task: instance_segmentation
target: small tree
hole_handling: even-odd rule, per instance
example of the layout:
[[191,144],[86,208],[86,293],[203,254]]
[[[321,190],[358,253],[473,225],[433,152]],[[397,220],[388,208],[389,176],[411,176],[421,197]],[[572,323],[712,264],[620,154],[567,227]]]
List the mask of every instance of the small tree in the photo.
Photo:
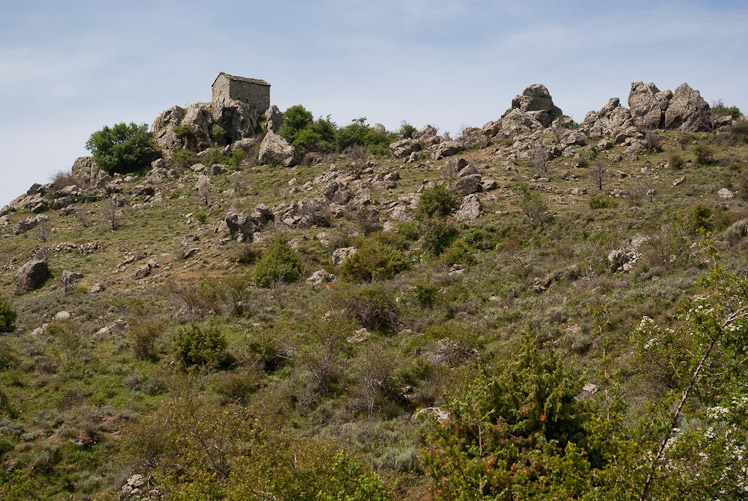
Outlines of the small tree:
[[418,208],[416,214],[416,218],[421,219],[435,215],[440,216],[448,216],[459,207],[459,200],[455,193],[448,190],[443,185],[437,185],[432,188],[424,190],[420,198]]
[[301,131],[309,126],[313,124],[313,116],[311,112],[306,110],[302,105],[294,105],[287,109],[284,115],[284,119],[279,130],[279,134],[283,137],[290,143],[294,143],[297,137]]
[[91,152],[98,167],[109,173],[124,173],[135,172],[148,167],[152,161],[162,156],[153,143],[152,135],[145,124],[141,125],[120,123],[110,127],[106,126],[102,129],[92,134],[86,143],[86,148]]
[[210,327],[202,328],[197,324],[194,323],[180,328],[177,332],[173,340],[177,358],[185,368],[193,366],[199,366],[214,367],[220,364],[224,358],[224,351],[227,345],[227,342],[222,332],[217,327]]
[[278,238],[266,251],[256,266],[255,273],[255,283],[261,287],[268,287],[277,282],[293,282],[299,280],[302,275],[302,266],[301,259],[298,253],[290,247],[285,238]]
[[596,186],[597,186],[598,190],[602,191],[604,182],[607,176],[607,168],[602,160],[597,160],[594,164],[591,174]]
[[9,303],[4,298],[0,298],[0,333],[9,332],[13,332],[15,329],[15,323],[17,316],[16,312],[12,309]]

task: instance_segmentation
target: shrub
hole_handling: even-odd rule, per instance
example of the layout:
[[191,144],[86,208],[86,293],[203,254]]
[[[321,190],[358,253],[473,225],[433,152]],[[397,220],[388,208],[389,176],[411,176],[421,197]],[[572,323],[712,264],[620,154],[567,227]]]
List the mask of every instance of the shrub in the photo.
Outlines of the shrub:
[[520,207],[522,211],[533,224],[540,224],[546,221],[548,217],[546,214],[548,208],[542,197],[538,192],[530,190],[529,186],[522,184],[520,188],[521,197],[520,202]]
[[716,117],[729,116],[734,119],[738,119],[741,114],[740,109],[736,106],[725,106],[721,99],[712,103],[711,109],[712,117]]
[[657,132],[653,131],[646,131],[644,139],[644,145],[646,150],[650,152],[662,152],[662,147],[663,139]]
[[442,217],[430,217],[420,221],[418,227],[421,237],[422,249],[428,254],[435,256],[439,256],[443,250],[451,244],[458,235],[458,231],[455,225],[451,222]]
[[713,212],[711,208],[698,204],[689,211],[688,224],[689,228],[692,233],[698,233],[702,231],[710,232],[714,229],[713,220]]
[[668,158],[668,162],[670,167],[676,170],[679,170],[683,168],[684,162],[683,158],[678,154],[676,153],[672,153]]
[[218,124],[214,124],[211,129],[211,137],[216,143],[220,144],[224,144],[226,140],[227,136],[227,132],[223,127]]
[[161,156],[154,144],[146,123],[141,125],[120,123],[111,128],[106,126],[101,130],[92,134],[86,143],[86,148],[91,152],[98,167],[109,173],[126,173],[135,172],[147,168],[151,162]]
[[398,131],[398,135],[404,139],[414,138],[417,133],[417,129],[406,121],[404,119],[401,123],[401,127]]
[[302,275],[302,266],[301,259],[298,253],[291,248],[285,238],[278,238],[266,251],[256,265],[254,277],[257,285],[261,287],[268,287],[277,282],[284,282],[288,283],[296,281],[300,279]]
[[618,206],[618,202],[615,198],[607,196],[593,196],[589,201],[589,207],[594,210],[599,209],[605,209],[614,208]]
[[286,110],[283,121],[279,130],[279,134],[290,143],[293,144],[296,140],[299,133],[313,123],[313,116],[311,112],[306,110],[301,104],[292,106]]
[[366,124],[366,118],[362,117],[354,120],[351,124],[338,130],[336,138],[337,150],[342,153],[354,145],[363,145],[372,155],[386,155],[388,152],[389,145],[393,138],[388,132],[375,130]]
[[748,121],[742,120],[737,122],[729,128],[728,132],[731,143],[735,145],[748,143]]
[[166,330],[166,326],[162,321],[153,319],[147,319],[141,321],[133,326],[130,330],[133,342],[134,355],[136,359],[155,361],[158,357],[156,342],[160,334]]
[[191,166],[198,162],[197,156],[194,152],[187,150],[180,150],[173,153],[171,157],[171,166],[177,168],[186,168]]
[[234,169],[238,169],[241,165],[245,158],[245,151],[242,149],[237,149],[232,151],[231,155],[231,159],[230,161],[231,165]]
[[205,223],[207,219],[207,215],[205,211],[206,210],[200,209],[195,213],[195,217],[197,221],[201,223]]
[[693,148],[693,150],[696,160],[699,165],[709,165],[715,162],[713,150],[708,146],[701,144],[696,144]]
[[382,279],[391,277],[410,267],[410,263],[401,251],[391,246],[369,240],[359,248],[357,252],[348,256],[342,264],[341,277],[347,280],[360,282],[375,279]]
[[423,191],[420,198],[416,216],[419,219],[436,215],[441,216],[448,216],[459,207],[459,201],[457,196],[454,192],[447,190],[443,185],[438,185]]
[[0,333],[8,332],[13,332],[15,329],[15,323],[17,316],[16,312],[12,309],[8,301],[3,298],[0,298]]
[[386,288],[381,285],[368,285],[354,291],[343,291],[335,298],[346,311],[349,317],[357,321],[364,327],[371,330],[388,331],[396,331],[399,324],[397,305]]
[[445,249],[441,255],[441,257],[447,265],[452,265],[456,264],[467,265],[473,264],[475,261],[474,251],[461,239],[456,239]]
[[195,322],[178,329],[173,339],[177,359],[186,368],[194,366],[216,367],[225,360],[224,352],[227,342],[222,332],[216,327],[210,327],[202,328]]

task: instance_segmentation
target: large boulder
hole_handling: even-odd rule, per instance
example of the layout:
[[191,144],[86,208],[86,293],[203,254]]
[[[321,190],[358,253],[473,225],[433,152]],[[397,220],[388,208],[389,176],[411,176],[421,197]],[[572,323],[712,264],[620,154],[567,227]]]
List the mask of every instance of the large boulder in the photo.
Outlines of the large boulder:
[[177,136],[173,129],[181,124],[185,114],[185,110],[177,105],[162,112],[155,120],[152,126],[153,135],[155,141],[163,151],[168,153],[177,151],[181,147],[182,142]]
[[411,154],[421,150],[421,143],[417,140],[407,138],[391,143],[389,147],[390,153],[394,158],[405,158],[410,156]]
[[295,165],[299,162],[300,155],[297,149],[292,146],[281,136],[269,130],[268,132],[260,145],[259,156],[259,162],[263,164],[271,164],[282,165],[288,167]]
[[511,109],[504,114],[501,119],[501,130],[510,135],[522,135],[527,134],[535,130],[542,128],[543,126],[538,120],[527,113],[519,109]]
[[93,158],[94,157],[80,157],[75,160],[72,167],[72,174],[75,179],[86,185],[92,186],[97,184],[101,178],[105,173],[97,166]]
[[455,218],[463,222],[469,222],[478,218],[481,214],[481,205],[479,197],[473,193],[464,197],[458,210],[455,214]]
[[665,113],[672,95],[671,91],[660,91],[654,83],[645,84],[640,81],[631,83],[631,89],[628,100],[629,107],[633,122],[635,126],[645,130],[660,129],[664,127],[665,117]]
[[464,150],[464,144],[458,141],[448,140],[447,141],[443,141],[432,147],[432,156],[434,160],[437,160],[449,156],[456,154]]
[[503,115],[507,115],[512,110],[520,110],[536,120],[544,127],[549,127],[555,119],[560,117],[564,114],[561,109],[554,105],[548,89],[543,84],[533,84],[526,88],[521,95],[517,95],[512,101],[512,107]]
[[581,127],[581,131],[588,136],[594,138],[606,136],[615,136],[620,133],[631,134],[636,131],[634,125],[630,111],[626,108],[620,105],[620,98],[611,98],[607,104],[598,112],[591,111],[587,113]]
[[15,295],[21,295],[29,292],[33,290],[45,281],[49,275],[49,271],[47,262],[43,260],[35,259],[24,264],[17,273],[15,284]]
[[664,118],[664,125],[666,129],[673,129],[688,132],[697,132],[708,131],[712,128],[710,107],[697,90],[692,89],[686,82],[677,87],[670,100]]
[[77,288],[78,282],[85,276],[81,273],[68,270],[64,270],[62,273],[62,282],[63,288],[65,292],[72,292]]

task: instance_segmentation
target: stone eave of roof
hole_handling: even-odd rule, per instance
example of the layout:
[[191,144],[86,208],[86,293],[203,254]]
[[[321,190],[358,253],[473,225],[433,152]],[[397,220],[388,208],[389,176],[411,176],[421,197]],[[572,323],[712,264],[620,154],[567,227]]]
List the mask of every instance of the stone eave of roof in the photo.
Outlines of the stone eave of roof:
[[268,82],[260,79],[256,79],[236,76],[228,74],[224,72],[220,72],[214,81],[212,85],[214,85],[220,76],[223,75],[227,77],[231,80],[234,80],[249,83],[267,86],[269,87],[271,85]]

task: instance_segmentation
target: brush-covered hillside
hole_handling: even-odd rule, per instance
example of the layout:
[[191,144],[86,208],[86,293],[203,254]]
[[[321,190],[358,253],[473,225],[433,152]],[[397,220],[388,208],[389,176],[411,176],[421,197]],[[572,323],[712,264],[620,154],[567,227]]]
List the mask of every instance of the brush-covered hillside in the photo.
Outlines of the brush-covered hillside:
[[237,81],[246,94],[214,94],[213,102],[167,109],[151,126],[119,124],[94,132],[87,146],[93,153],[0,210],[0,499],[325,499],[744,499],[748,494],[748,261],[748,122],[737,109],[707,102],[685,83],[673,92],[634,82],[627,107],[615,98],[577,125],[556,106],[544,85],[529,86],[497,120],[451,138],[430,126],[389,131],[362,118],[342,127],[297,105],[283,112],[263,103],[267,82],[224,76],[226,93]]

